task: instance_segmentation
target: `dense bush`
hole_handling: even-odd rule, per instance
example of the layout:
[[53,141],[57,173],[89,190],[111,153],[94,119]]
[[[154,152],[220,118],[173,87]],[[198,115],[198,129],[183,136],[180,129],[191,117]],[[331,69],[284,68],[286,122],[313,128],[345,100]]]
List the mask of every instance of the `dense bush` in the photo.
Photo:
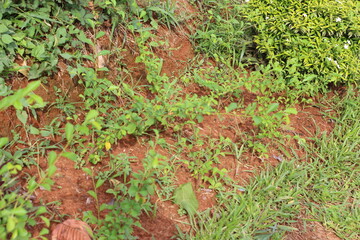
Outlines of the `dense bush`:
[[350,0],[249,0],[241,10],[248,21],[252,23],[256,31],[255,40],[259,51],[266,54],[267,60],[277,68],[277,70],[290,86],[310,92],[316,92],[330,84],[359,82],[360,72],[360,1]]

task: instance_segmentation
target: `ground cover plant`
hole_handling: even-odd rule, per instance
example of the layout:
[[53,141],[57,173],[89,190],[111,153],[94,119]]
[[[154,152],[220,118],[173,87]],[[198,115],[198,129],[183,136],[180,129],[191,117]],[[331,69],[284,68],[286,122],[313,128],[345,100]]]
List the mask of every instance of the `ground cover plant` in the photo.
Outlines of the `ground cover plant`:
[[96,239],[309,239],[309,235],[331,234],[336,239],[359,239],[359,120],[358,68],[360,51],[359,32],[359,4],[355,1],[250,1],[170,1],[137,1],[133,0],[111,1],[66,0],[60,1],[26,1],[2,1],[0,9],[0,118],[3,126],[0,130],[0,239],[49,239],[55,227],[65,220],[76,218],[89,224],[93,229],[87,233]]

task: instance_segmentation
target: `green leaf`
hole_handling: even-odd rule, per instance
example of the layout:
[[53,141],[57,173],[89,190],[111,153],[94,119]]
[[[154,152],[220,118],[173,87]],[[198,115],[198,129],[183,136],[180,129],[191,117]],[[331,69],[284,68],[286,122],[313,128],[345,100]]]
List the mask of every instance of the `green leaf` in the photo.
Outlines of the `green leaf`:
[[51,185],[48,183],[42,183],[40,186],[46,190],[49,191],[51,190]]
[[72,152],[63,152],[61,155],[64,157],[76,162],[78,158],[77,154],[76,154]]
[[51,131],[43,130],[40,131],[41,136],[46,137],[50,136],[52,134]]
[[192,216],[195,214],[198,208],[199,204],[194,192],[192,186],[190,182],[189,182],[179,186],[175,191],[174,194],[174,202],[186,210],[189,215]]
[[230,103],[228,107],[225,107],[226,112],[228,113],[234,110],[238,107],[238,104],[234,102]]
[[17,101],[14,101],[12,105],[13,105],[16,110],[22,110],[24,106],[23,105],[20,100],[15,100]]
[[74,125],[70,123],[67,123],[65,127],[65,135],[68,142],[70,142],[72,140],[74,131]]
[[89,190],[87,193],[95,199],[97,200],[97,195],[93,190]]
[[73,57],[73,55],[69,53],[61,53],[60,56],[67,60],[71,60]]
[[36,135],[40,134],[40,133],[39,129],[38,129],[31,125],[30,128],[30,134]]
[[81,32],[77,35],[77,37],[79,40],[92,46],[94,46],[94,43],[89,39],[88,39],[83,31],[79,31]]
[[28,213],[27,212],[24,208],[20,207],[16,208],[15,207],[12,211],[11,209],[11,214],[19,216],[24,216]]
[[133,134],[135,131],[137,127],[138,126],[134,123],[130,123],[126,128],[128,134]]
[[16,113],[17,118],[20,120],[23,125],[25,125],[27,121],[28,117],[28,115],[26,111],[17,110]]
[[102,186],[105,181],[106,180],[101,179],[98,179],[96,183],[96,184],[95,188],[100,188],[98,187]]
[[268,114],[274,111],[279,107],[279,103],[272,103],[274,104],[270,104],[268,107],[268,108],[265,113]]
[[48,167],[47,172],[48,177],[52,177],[56,171],[57,169],[55,165],[52,165]]
[[18,32],[13,35],[12,36],[13,39],[19,42],[20,41],[26,37],[26,34],[22,32]]
[[13,216],[9,216],[7,220],[6,229],[8,233],[9,231],[9,233],[13,231],[15,228],[17,222],[17,218],[16,218]]
[[84,124],[86,124],[91,120],[95,119],[99,114],[99,112],[95,110],[90,110],[86,116],[84,122]]
[[13,42],[13,38],[9,35],[7,34],[3,34],[1,38],[2,40],[5,44],[9,44]]
[[46,228],[42,228],[42,229],[39,234],[39,236],[43,236],[44,235],[49,234],[49,230]]
[[95,121],[92,121],[91,123],[97,130],[101,130],[102,129],[101,124]]
[[6,145],[9,141],[9,138],[7,137],[4,137],[0,138],[0,148],[1,148]]
[[111,52],[108,50],[104,50],[100,51],[97,55],[97,56],[101,56],[110,54]]
[[263,120],[263,118],[258,116],[253,116],[253,119],[254,123],[256,126],[261,124]]
[[50,220],[47,218],[43,216],[40,216],[40,217],[44,222],[47,227],[51,226],[50,225]]
[[[1,100],[0,101],[0,110],[3,110],[10,106],[15,104],[20,101],[20,100],[39,87],[41,83],[41,81],[35,81],[30,83],[29,82],[28,86],[22,89],[17,90],[13,95],[9,96],[6,97]],[[17,103],[20,105],[21,105],[21,103]]]
[[97,39],[100,38],[105,35],[105,32],[103,31],[101,31],[97,33],[95,38]]
[[38,185],[35,179],[35,177],[31,178],[28,182],[28,187],[27,187],[29,192],[30,192],[34,191],[37,187]]
[[53,151],[51,151],[50,153],[49,151],[48,158],[48,165],[50,166],[54,165],[56,158],[57,158],[57,154]]
[[46,57],[45,52],[45,44],[42,44],[37,46],[31,51],[31,55],[37,59],[41,61]]
[[291,114],[296,114],[299,112],[295,109],[297,108],[288,108],[284,110],[284,113]]
[[8,31],[9,30],[6,25],[2,24],[0,24],[0,33],[4,33]]
[[47,212],[47,210],[45,206],[41,206],[37,209],[36,214],[36,216],[38,216]]
[[87,168],[83,168],[83,171],[90,176],[94,175],[93,174],[91,169]]
[[86,18],[85,20],[90,26],[90,27],[94,29],[95,27],[95,21],[91,20],[93,19]]

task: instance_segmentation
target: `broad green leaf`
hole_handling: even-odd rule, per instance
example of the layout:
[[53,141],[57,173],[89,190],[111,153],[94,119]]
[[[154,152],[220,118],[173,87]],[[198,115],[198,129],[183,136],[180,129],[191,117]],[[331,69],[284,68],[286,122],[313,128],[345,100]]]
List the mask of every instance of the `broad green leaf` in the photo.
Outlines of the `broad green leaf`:
[[9,216],[7,220],[6,229],[6,231],[10,233],[11,232],[14,230],[17,223],[17,218],[16,218],[13,216]]
[[89,135],[90,133],[90,132],[89,128],[84,125],[79,125],[81,126],[77,127],[77,129],[79,132],[80,133],[84,135]]
[[9,35],[7,34],[3,34],[1,38],[1,39],[5,44],[9,44],[13,42],[13,38]]
[[253,116],[253,119],[254,123],[256,126],[261,124],[263,120],[263,118],[258,116]]
[[97,56],[101,56],[110,54],[111,52],[108,50],[104,50],[100,51],[97,55]]
[[9,30],[6,25],[2,24],[0,24],[0,33],[4,33],[8,31]]
[[64,157],[76,162],[78,158],[77,154],[76,154],[72,152],[63,152],[61,155]]
[[31,178],[28,182],[28,187],[27,187],[29,192],[30,192],[34,191],[37,187],[38,185],[35,179],[35,177]]
[[24,208],[20,207],[16,207],[18,208],[15,208],[11,210],[11,214],[19,216],[24,216],[28,213],[27,212]]
[[96,39],[100,38],[105,35],[105,32],[103,31],[101,31],[96,34]]
[[49,191],[51,190],[51,185],[48,183],[42,183],[40,186],[46,190]]
[[95,188],[100,188],[98,187],[102,186],[105,181],[106,180],[101,179],[98,179],[96,183],[96,184]]
[[101,124],[95,121],[92,121],[91,123],[97,130],[101,130],[102,128]]
[[35,127],[31,125],[30,128],[30,134],[36,135],[40,134],[39,128],[38,130],[36,127]]
[[135,131],[137,127],[138,126],[134,123],[130,123],[126,128],[128,134],[133,134]]
[[290,114],[296,114],[299,112],[295,109],[297,108],[288,108],[284,110],[285,113]]
[[[18,104],[17,107],[21,106],[20,100],[25,97],[31,92],[38,88],[40,86],[41,82],[42,81],[34,81],[30,83],[29,82],[28,86],[22,89],[17,90],[13,95],[9,96],[6,97],[1,100],[0,101],[0,110],[3,110],[14,104]],[[20,109],[22,108],[18,108],[16,109]]]
[[159,164],[159,160],[158,156],[154,156],[151,162],[151,167],[153,168],[157,168],[157,167]]
[[85,20],[90,26],[90,27],[94,29],[95,27],[95,21],[91,19],[87,18]]
[[238,104],[234,102],[230,103],[228,107],[225,108],[226,112],[228,113],[234,110],[238,107]]
[[99,112],[95,110],[90,110],[87,114],[85,120],[84,119],[84,124],[86,124],[91,120],[95,119],[99,114]]
[[[45,106],[47,104],[45,103],[44,102],[41,96],[34,94],[30,93],[29,96],[29,102],[32,102],[30,103],[34,105],[31,106],[40,108]],[[32,101],[35,101],[36,104],[33,104]]]
[[40,132],[41,136],[46,137],[50,136],[52,134],[51,131],[45,130],[41,130]]
[[79,40],[92,46],[94,46],[94,43],[89,39],[88,39],[83,31],[80,31],[78,35],[77,36],[77,37]]
[[270,104],[267,109],[266,112],[266,114],[268,114],[274,111],[279,107],[279,103],[272,103],[274,104]]
[[82,170],[87,174],[90,176],[94,175],[93,174],[91,169],[87,168],[83,168]]
[[0,148],[1,148],[6,145],[9,141],[9,138],[7,137],[4,137],[0,138]]
[[12,36],[12,37],[14,40],[19,42],[19,41],[23,40],[26,36],[26,34],[22,32],[18,32],[13,35]]
[[67,60],[69,60],[73,58],[73,55],[69,53],[61,53],[60,56]]
[[192,186],[190,182],[189,182],[179,186],[175,191],[174,194],[174,202],[186,210],[189,215],[192,216],[195,214],[198,208],[199,204],[194,192]]
[[42,44],[37,46],[31,51],[31,55],[37,59],[41,61],[46,57],[45,52],[45,44]]
[[50,166],[54,165],[55,161],[56,161],[57,155],[54,151],[50,151],[52,152],[49,152],[48,157],[48,165]]
[[55,165],[52,165],[48,167],[47,171],[48,177],[52,177],[55,173],[57,169]]
[[70,142],[72,140],[74,131],[74,125],[70,123],[67,123],[65,127],[65,135],[68,142]]
[[44,235],[49,234],[49,230],[46,228],[42,228],[42,229],[39,234],[39,236],[43,236]]
[[36,216],[38,216],[47,212],[47,210],[45,206],[41,206],[37,209],[36,214]]
[[97,200],[97,195],[93,190],[89,190],[87,193],[95,199]]
[[50,225],[50,220],[47,218],[43,216],[40,216],[40,217],[44,222],[47,227],[51,226]]
[[24,106],[23,105],[21,101],[20,100],[20,99],[17,100],[12,103],[12,104],[16,110],[22,110]]
[[17,118],[20,120],[23,125],[25,125],[27,121],[28,117],[28,115],[26,111],[17,110],[16,113]]

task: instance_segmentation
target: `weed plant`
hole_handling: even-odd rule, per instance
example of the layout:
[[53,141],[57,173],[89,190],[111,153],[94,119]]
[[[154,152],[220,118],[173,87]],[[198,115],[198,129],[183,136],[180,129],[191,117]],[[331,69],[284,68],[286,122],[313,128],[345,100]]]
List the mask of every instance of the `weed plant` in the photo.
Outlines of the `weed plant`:
[[243,5],[238,1],[230,0],[218,1],[206,0],[204,1],[195,1],[201,8],[204,18],[201,25],[196,31],[192,38],[196,43],[195,48],[213,58],[218,62],[231,62],[232,65],[238,65],[241,63],[251,63],[256,61],[253,55],[252,46],[252,25],[248,22],[245,19],[239,12]]
[[[245,187],[236,186],[233,192],[219,193],[219,208],[204,212],[198,216],[199,227],[194,226],[197,231],[193,239],[282,239],[284,232],[297,230],[291,226],[293,222],[301,221],[305,224],[311,224],[308,219],[316,219],[326,227],[333,229],[338,236],[344,239],[357,239],[359,235],[359,227],[357,223],[359,219],[359,212],[357,208],[359,201],[358,189],[360,185],[358,176],[360,172],[358,164],[360,143],[359,138],[360,125],[358,119],[360,112],[359,106],[360,100],[358,93],[354,92],[350,89],[349,93],[344,99],[337,102],[337,107],[342,109],[341,115],[338,119],[334,132],[316,139],[314,145],[306,145],[310,157],[306,163],[297,163],[293,161],[284,161],[278,166],[273,169],[269,168],[256,177]],[[299,214],[305,210],[306,214],[305,219],[299,218]]]

